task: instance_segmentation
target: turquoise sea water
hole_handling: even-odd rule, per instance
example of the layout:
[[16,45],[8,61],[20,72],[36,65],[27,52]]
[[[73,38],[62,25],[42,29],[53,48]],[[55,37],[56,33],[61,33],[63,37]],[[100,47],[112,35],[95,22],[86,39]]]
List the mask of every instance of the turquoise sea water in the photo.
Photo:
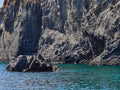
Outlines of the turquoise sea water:
[[7,64],[5,63],[0,63],[0,90],[120,90],[120,66],[98,66],[80,65],[68,64],[70,65],[62,64],[57,65],[62,69],[58,72],[42,72],[36,73],[38,72],[32,73],[27,73],[11,72],[7,72],[5,69],[5,68]]

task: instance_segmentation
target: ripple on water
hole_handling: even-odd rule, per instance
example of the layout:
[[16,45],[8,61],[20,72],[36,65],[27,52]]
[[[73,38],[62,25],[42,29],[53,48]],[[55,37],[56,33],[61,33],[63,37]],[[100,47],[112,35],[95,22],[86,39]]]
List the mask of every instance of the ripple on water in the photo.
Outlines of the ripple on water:
[[57,65],[62,69],[58,72],[51,72],[29,73],[31,72],[27,73],[11,72],[7,72],[5,69],[5,68],[7,64],[5,63],[0,63],[0,90],[120,90],[120,66],[98,66],[80,65],[72,65],[74,64],[67,65],[63,64]]

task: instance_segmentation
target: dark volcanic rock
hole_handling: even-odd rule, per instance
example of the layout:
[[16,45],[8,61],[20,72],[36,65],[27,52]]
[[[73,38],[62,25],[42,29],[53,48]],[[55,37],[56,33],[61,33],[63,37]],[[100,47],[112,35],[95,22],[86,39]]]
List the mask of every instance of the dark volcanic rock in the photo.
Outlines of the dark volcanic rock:
[[44,60],[44,61],[40,59],[38,60],[34,58],[28,58],[33,56],[29,56],[21,55],[16,59],[12,58],[9,64],[6,68],[8,71],[12,71],[23,72],[46,72],[57,71],[59,69],[56,65],[56,68],[54,65],[54,67],[49,63]]
[[[120,0],[5,0],[4,5],[4,14],[3,23],[4,27],[0,34],[0,58],[3,59],[8,59],[12,56],[16,57],[20,55],[37,55],[35,54],[41,53],[41,54],[45,59],[52,60],[51,62],[68,63],[82,63],[102,65],[118,65],[120,60],[119,58],[120,54],[119,42],[120,40]],[[33,63],[37,62],[38,61],[34,61]]]

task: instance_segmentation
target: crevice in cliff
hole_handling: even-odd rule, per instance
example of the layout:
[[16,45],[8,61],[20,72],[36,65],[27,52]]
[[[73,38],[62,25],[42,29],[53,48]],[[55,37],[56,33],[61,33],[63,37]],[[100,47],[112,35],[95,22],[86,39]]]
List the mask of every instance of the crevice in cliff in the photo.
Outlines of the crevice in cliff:
[[[5,27],[5,31],[10,33],[11,35],[14,31],[14,24],[19,10],[20,0],[11,1],[7,0],[9,1],[4,2],[4,8],[6,11],[6,13],[4,15],[4,21]],[[8,8],[8,6],[9,6],[9,7]]]
[[[23,55],[32,55],[37,53],[39,45],[39,40],[41,36],[42,30],[42,12],[40,3],[33,3],[31,2],[24,6],[20,5],[19,8],[22,8],[18,10],[18,14],[19,12],[21,15],[20,19],[19,17],[15,17],[18,19],[15,21],[18,25],[16,29],[15,27],[15,30],[19,29],[19,42],[18,51],[16,55],[16,56]],[[25,12],[25,14],[23,14],[21,13]]]
[[95,36],[92,32],[92,34],[87,32],[88,31],[84,31],[84,35],[83,33],[84,36],[89,38],[91,45],[91,47],[94,53],[95,57],[99,56],[104,50],[106,42],[106,40],[104,36],[96,35]]
[[0,28],[0,37],[2,34],[3,30],[4,29]]

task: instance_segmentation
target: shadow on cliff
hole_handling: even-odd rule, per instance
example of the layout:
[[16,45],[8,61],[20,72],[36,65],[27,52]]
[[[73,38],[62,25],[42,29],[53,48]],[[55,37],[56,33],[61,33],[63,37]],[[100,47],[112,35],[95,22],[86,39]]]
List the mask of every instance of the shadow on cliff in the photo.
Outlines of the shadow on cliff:
[[41,29],[42,23],[42,11],[40,3],[34,2],[35,3],[28,1],[24,0],[20,1],[22,0],[15,0],[15,2],[12,2],[14,1],[9,2],[9,7],[5,7],[7,11],[6,12],[4,16],[5,30],[7,32],[12,36],[16,37],[18,41],[14,41],[16,42],[18,46],[14,46],[17,47],[17,51],[15,56],[24,55],[32,55],[36,53],[37,53],[39,41],[42,31],[42,27]]
[[83,32],[84,34],[83,33],[84,37],[88,37],[90,41],[92,47],[95,57],[99,56],[104,50],[106,42],[106,40],[104,36],[96,35],[92,34],[94,33],[89,33],[86,31]]

